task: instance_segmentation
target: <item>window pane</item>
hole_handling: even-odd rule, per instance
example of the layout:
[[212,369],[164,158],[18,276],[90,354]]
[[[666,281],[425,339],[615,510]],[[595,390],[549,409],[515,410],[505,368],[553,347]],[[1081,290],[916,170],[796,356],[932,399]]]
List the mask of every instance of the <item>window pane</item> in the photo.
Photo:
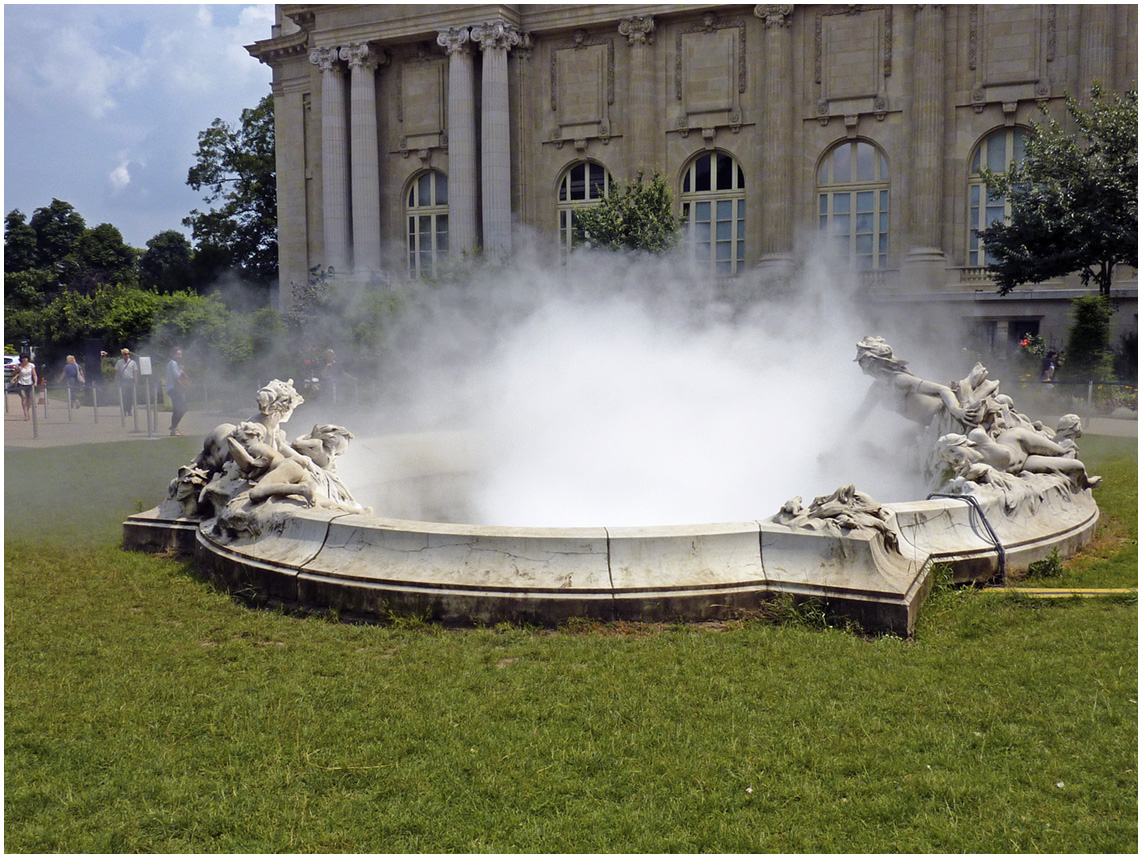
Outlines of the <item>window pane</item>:
[[843,183],[851,181],[851,146],[848,144],[844,144],[834,149],[833,162],[833,174],[832,181],[835,183]]
[[883,211],[879,214],[879,232],[885,235],[888,231],[888,213]]
[[981,169],[981,148],[979,145],[975,151],[974,151],[972,159],[971,170],[972,174],[979,174]]
[[739,190],[745,189],[744,175],[741,167],[739,167],[737,172],[738,186],[737,186]]
[[426,173],[419,177],[417,184],[417,206],[426,206],[431,204],[432,197],[431,192],[431,174]]
[[733,201],[729,200],[721,200],[716,203],[717,218],[720,220],[730,220],[733,216]]
[[716,153],[716,190],[731,190],[733,182],[733,163],[729,156],[720,153]]
[[850,208],[850,193],[838,193],[833,195],[833,209],[835,214],[844,214],[849,212]]
[[881,168],[881,172],[878,178],[881,180],[888,180],[889,176],[887,161],[884,155],[879,152],[879,161]]
[[448,182],[447,175],[443,173],[436,173],[436,183],[435,206],[447,205],[448,201]]
[[571,170],[570,179],[571,193],[570,195],[572,200],[582,200],[586,199],[585,169],[583,164],[575,165]]
[[987,163],[988,169],[994,172],[1001,172],[1005,170],[1007,165],[1006,152],[1005,154],[1006,135],[1003,131],[992,135],[986,142],[987,150]]
[[695,224],[694,234],[697,242],[708,243],[711,238],[711,226],[709,222],[699,222]]
[[727,241],[718,241],[716,244],[716,260],[722,261],[731,259],[731,251],[732,249],[731,242]]
[[737,215],[740,220],[745,218],[745,199],[739,199],[737,207]]
[[856,145],[857,157],[857,180],[869,182],[874,181],[874,174],[875,152],[872,146],[866,143],[860,142]]
[[704,155],[699,158],[695,165],[695,192],[711,191],[711,168],[709,156]]
[[819,197],[819,214],[824,216],[824,215],[828,214],[828,195],[822,193]]
[[704,201],[695,203],[695,220],[709,222],[711,218],[711,203]]
[[407,205],[410,209],[415,206],[415,186],[410,187]]
[[730,220],[720,220],[716,222],[716,238],[721,241],[727,241],[731,239],[732,235],[732,226]]
[[691,172],[689,169],[684,176],[683,189],[683,193],[690,193],[691,189]]
[[872,234],[874,225],[874,216],[870,213],[859,213],[856,217],[856,230],[858,234],[867,233]]
[[873,212],[873,207],[874,192],[870,191],[868,192],[859,192],[856,196],[856,210],[859,212]]
[[850,217],[847,215],[835,215],[833,219],[833,234],[836,236],[848,236],[850,232]]
[[737,231],[736,236],[738,240],[742,241],[745,237],[745,224],[744,220],[740,219],[736,221],[737,225]]
[[873,239],[872,235],[862,234],[859,233],[856,237],[856,252],[859,254],[872,254],[873,248]]

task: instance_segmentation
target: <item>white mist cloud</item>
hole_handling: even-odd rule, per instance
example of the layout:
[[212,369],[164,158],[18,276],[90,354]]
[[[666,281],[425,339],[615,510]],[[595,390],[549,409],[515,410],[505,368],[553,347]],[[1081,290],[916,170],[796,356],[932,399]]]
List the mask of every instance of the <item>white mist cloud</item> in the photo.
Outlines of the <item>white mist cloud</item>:
[[[853,419],[871,383],[853,361],[856,341],[867,333],[882,333],[850,299],[851,287],[828,260],[807,261],[791,290],[743,305],[725,291],[751,285],[749,275],[723,286],[692,274],[680,259],[632,260],[580,253],[563,269],[524,260],[461,288],[427,287],[407,316],[408,328],[394,333],[392,357],[383,370],[389,382],[376,426],[464,429],[475,434],[482,454],[470,497],[457,500],[456,510],[483,524],[542,526],[650,525],[749,520],[770,517],[795,494],[809,500],[850,482],[882,501],[901,500],[920,492],[902,436],[914,430],[897,415],[872,414],[857,428]],[[363,486],[378,478],[351,448],[347,472]]]

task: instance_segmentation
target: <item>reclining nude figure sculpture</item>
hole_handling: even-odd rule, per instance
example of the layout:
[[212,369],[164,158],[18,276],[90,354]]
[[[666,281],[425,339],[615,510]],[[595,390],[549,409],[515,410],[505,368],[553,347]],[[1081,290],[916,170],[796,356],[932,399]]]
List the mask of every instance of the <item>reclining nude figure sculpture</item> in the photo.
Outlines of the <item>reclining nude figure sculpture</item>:
[[[1089,475],[1077,452],[1076,440],[1082,433],[1077,415],[1063,415],[1054,431],[1018,412],[1011,397],[999,393],[1000,381],[989,379],[987,369],[978,362],[964,379],[945,384],[922,379],[909,371],[907,362],[894,355],[892,347],[882,337],[868,336],[856,344],[858,365],[874,381],[854,421],[859,425],[878,404],[886,406],[917,425],[918,465],[931,489],[943,494],[1002,493],[1008,508],[1026,505],[1030,512],[1047,493],[1081,491],[1099,486],[1101,478]],[[818,498],[806,509],[799,497],[792,498],[772,520],[793,528],[810,529],[885,531],[880,504],[851,486],[842,487],[832,495]]]
[[288,442],[283,426],[303,400],[290,381],[274,380],[257,391],[258,412],[244,422],[219,424],[204,440],[203,449],[191,464],[181,468],[159,510],[166,516],[214,519],[213,532],[224,535],[257,532],[259,518],[273,517],[271,512],[259,513],[256,508],[269,501],[335,509],[350,513],[369,513],[369,509],[358,504],[336,472],[336,459],[347,450],[353,434],[343,427],[331,424],[315,425],[310,432]]

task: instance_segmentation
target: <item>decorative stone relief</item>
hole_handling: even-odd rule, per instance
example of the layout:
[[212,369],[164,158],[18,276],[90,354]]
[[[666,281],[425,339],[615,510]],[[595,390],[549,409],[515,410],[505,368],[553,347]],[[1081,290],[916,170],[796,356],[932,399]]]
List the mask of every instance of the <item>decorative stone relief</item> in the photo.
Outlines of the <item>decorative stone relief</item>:
[[310,63],[316,66],[324,73],[340,73],[342,70],[339,60],[340,49],[337,45],[332,47],[318,48],[311,51],[309,55],[309,59]]
[[754,15],[762,20],[764,26],[768,29],[772,27],[790,27],[794,7],[790,4],[759,4],[754,7]]
[[629,46],[642,45],[650,45],[653,41],[655,25],[653,16],[633,16],[633,17],[621,20],[617,31],[628,40]]
[[442,148],[445,144],[444,139],[445,117],[447,108],[446,99],[447,61],[439,56],[429,56],[424,58],[407,60],[398,67],[396,87],[400,95],[397,106],[397,117],[402,126],[398,150],[407,158],[409,151]]
[[830,495],[815,498],[808,508],[803,507],[801,497],[795,497],[786,503],[772,521],[792,528],[824,532],[836,536],[846,536],[855,532],[873,532],[883,540],[888,548],[897,549],[898,537],[890,524],[891,514],[870,496],[857,490],[853,484],[841,487]]
[[468,27],[453,27],[439,33],[437,39],[437,44],[445,48],[446,54],[450,55],[470,50],[472,44]]
[[472,40],[483,50],[497,49],[510,50],[521,43],[521,34],[519,30],[503,22],[498,21],[494,22],[485,22],[471,28],[470,35]]

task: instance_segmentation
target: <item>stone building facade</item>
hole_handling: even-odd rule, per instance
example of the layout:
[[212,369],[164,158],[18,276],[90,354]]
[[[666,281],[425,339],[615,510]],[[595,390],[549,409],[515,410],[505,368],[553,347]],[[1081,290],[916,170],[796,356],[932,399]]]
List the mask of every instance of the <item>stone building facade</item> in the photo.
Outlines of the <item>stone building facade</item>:
[[[1137,89],[1137,8],[1133,5],[954,5],[950,4],[772,5],[368,5],[280,4],[272,36],[247,50],[272,67],[277,147],[281,306],[313,266],[334,266],[338,272],[432,274],[448,259],[476,250],[504,256],[525,241],[541,243],[556,264],[576,241],[575,210],[599,201],[613,183],[659,172],[671,186],[686,227],[687,249],[714,277],[759,291],[790,268],[808,237],[826,234],[856,269],[870,300],[946,319],[949,310],[982,345],[1001,348],[1028,331],[1063,341],[1071,299],[1082,292],[1077,277],[1027,287],[1003,298],[995,294],[974,229],[1004,214],[1004,200],[989,200],[978,177],[982,165],[1001,170],[1021,152],[1023,134],[1044,105],[1062,119],[1065,94],[1083,95],[1097,79],[1111,93]],[[1118,328],[1137,328],[1137,274],[1129,268],[1117,274]]]

